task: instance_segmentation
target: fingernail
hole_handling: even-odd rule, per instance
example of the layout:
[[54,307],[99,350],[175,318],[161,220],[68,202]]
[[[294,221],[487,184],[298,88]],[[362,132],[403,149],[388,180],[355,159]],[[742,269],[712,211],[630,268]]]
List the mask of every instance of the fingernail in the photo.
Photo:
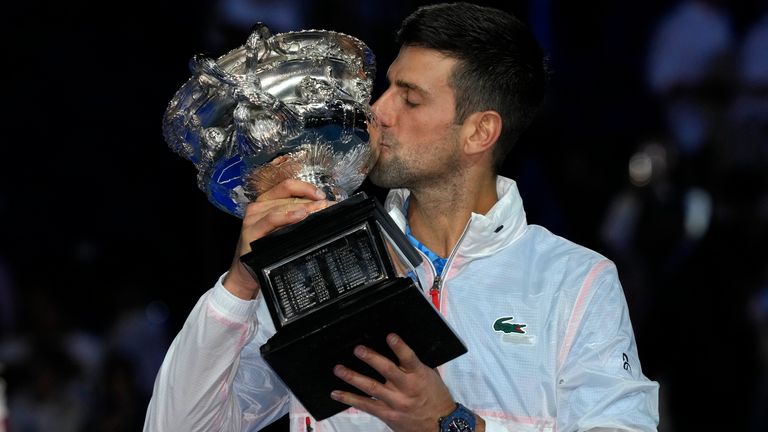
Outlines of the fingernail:
[[300,208],[290,212],[292,216],[297,217],[302,217],[306,215],[307,213],[306,209],[302,208]]
[[340,400],[341,398],[341,392],[339,391],[332,391],[330,397],[335,400]]
[[388,343],[391,345],[395,345],[399,340],[398,336],[394,334],[390,334],[387,338]]
[[333,370],[335,376],[340,377],[340,378],[344,376],[346,372],[346,370],[343,366],[339,365],[336,365]]
[[357,346],[354,350],[354,354],[358,357],[362,359],[363,358],[367,355],[367,350],[365,347],[361,346]]
[[316,189],[315,194],[316,197],[319,198],[323,199],[326,198],[326,193],[320,189]]

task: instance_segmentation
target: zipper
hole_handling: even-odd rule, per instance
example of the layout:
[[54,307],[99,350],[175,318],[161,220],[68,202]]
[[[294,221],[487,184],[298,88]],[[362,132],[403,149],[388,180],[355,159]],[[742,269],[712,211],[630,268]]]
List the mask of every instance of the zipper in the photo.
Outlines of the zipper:
[[[441,280],[442,280],[440,275],[435,275],[433,284],[429,291],[431,298],[432,302],[439,311],[440,309],[440,298]],[[447,262],[446,265],[447,267]]]
[[449,268],[458,250],[461,243],[467,232],[471,222],[471,218],[467,223],[464,230],[448,258],[441,274],[438,276],[434,266],[428,258],[425,260],[429,263],[434,275],[435,273],[433,284],[429,291],[431,299],[438,311],[440,310],[440,294],[444,280],[444,276]]

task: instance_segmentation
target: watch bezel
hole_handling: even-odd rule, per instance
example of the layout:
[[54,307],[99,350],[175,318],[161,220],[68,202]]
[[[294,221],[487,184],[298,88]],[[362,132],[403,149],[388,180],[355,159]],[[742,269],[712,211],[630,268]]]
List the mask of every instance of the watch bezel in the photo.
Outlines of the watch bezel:
[[[459,403],[456,403],[456,408],[449,414],[439,419],[440,432],[474,432],[476,424],[475,416],[473,412]],[[463,425],[455,423],[458,421],[464,423]]]

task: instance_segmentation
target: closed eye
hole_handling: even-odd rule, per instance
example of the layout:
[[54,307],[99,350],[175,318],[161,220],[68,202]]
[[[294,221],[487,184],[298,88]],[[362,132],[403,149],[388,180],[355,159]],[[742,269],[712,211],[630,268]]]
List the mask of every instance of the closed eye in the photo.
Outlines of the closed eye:
[[422,98],[429,94],[429,93],[419,86],[402,80],[395,80],[395,86],[401,89],[402,93],[402,97],[405,105],[410,108],[414,108],[418,106],[422,102],[417,102],[412,99],[415,97],[418,99]]

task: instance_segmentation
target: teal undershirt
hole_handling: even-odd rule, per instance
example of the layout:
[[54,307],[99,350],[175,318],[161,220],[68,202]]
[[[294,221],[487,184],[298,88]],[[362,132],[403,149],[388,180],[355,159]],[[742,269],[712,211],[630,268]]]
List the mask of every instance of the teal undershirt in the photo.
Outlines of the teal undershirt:
[[406,199],[403,210],[403,212],[406,216],[406,227],[405,234],[412,245],[425,254],[434,266],[437,275],[441,275],[444,268],[447,262],[447,258],[443,258],[438,255],[429,249],[415,238],[412,234],[407,219],[409,199]]

